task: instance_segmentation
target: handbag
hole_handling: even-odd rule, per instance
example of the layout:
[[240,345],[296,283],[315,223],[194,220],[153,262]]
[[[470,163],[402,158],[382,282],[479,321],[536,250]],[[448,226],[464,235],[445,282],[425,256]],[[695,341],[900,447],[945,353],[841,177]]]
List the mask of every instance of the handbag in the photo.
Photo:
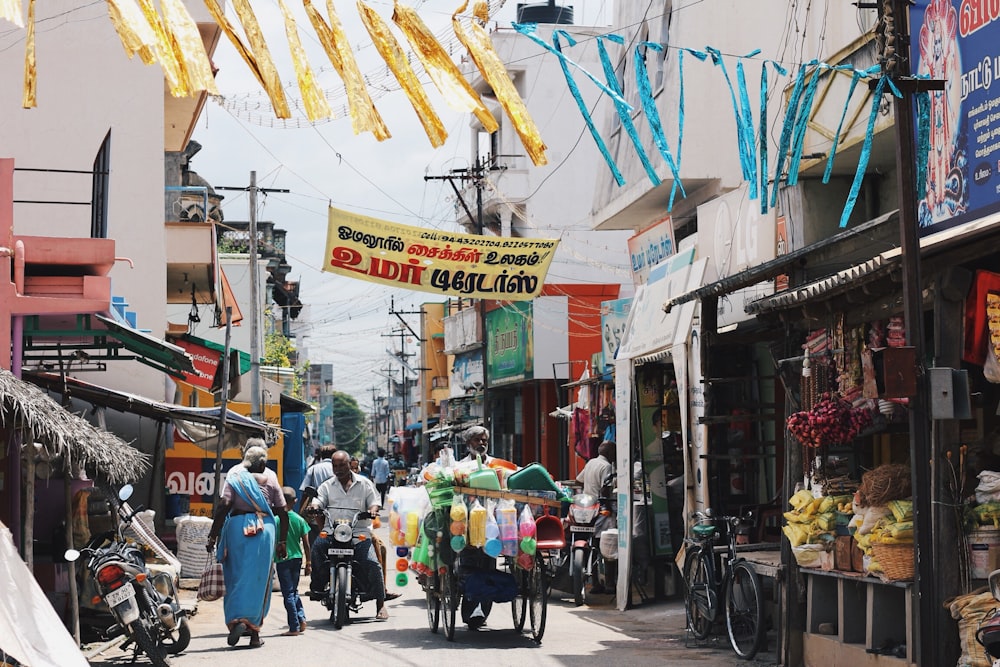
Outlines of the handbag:
[[201,576],[197,593],[197,599],[201,601],[214,601],[222,598],[225,594],[225,583],[222,563],[215,561],[208,564],[204,570]]

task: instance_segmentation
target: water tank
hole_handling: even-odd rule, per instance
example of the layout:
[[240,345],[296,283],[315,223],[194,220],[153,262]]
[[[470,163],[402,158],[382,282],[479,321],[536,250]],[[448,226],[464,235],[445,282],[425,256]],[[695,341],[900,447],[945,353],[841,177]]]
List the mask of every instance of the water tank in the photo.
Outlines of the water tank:
[[518,3],[516,9],[517,23],[537,23],[570,25],[574,24],[574,7],[557,6],[553,0],[547,2],[527,3]]

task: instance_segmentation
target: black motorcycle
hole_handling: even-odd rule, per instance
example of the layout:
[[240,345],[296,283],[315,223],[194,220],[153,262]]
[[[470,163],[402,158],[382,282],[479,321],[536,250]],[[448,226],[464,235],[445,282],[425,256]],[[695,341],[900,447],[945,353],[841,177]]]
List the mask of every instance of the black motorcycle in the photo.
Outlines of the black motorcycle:
[[[143,552],[137,544],[126,539],[125,532],[142,508],[132,509],[126,502],[134,491],[130,484],[119,491],[114,529],[95,535],[82,550],[69,549],[65,554],[66,561],[75,561],[82,556],[87,558],[85,574],[97,594],[89,601],[97,609],[91,619],[107,618],[111,622],[99,631],[106,640],[125,634],[128,638],[122,648],[134,643],[134,658],[143,652],[156,667],[167,667],[167,654],[178,654],[189,645],[191,636],[185,610],[181,608],[171,575],[164,573],[152,575],[146,566]],[[86,580],[80,590],[89,590]]]
[[363,577],[359,577],[353,566],[355,546],[367,537],[358,533],[356,527],[359,520],[372,519],[373,515],[366,511],[358,511],[353,508],[329,507],[324,512],[353,513],[352,518],[332,518],[328,523],[333,525],[333,532],[321,531],[320,536],[329,538],[329,544],[327,549],[330,585],[320,602],[330,611],[330,617],[336,629],[340,629],[348,621],[349,612],[358,613],[363,603],[375,598],[364,588]]

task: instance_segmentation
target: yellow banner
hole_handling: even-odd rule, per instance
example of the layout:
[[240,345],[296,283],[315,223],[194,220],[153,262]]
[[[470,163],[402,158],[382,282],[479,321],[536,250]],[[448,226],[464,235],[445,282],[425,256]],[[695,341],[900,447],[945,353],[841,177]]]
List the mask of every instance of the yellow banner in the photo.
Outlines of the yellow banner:
[[324,271],[391,286],[434,293],[443,297],[456,296],[513,301],[530,300],[539,295],[559,240],[492,237],[445,232],[393,223],[356,214],[330,207]]

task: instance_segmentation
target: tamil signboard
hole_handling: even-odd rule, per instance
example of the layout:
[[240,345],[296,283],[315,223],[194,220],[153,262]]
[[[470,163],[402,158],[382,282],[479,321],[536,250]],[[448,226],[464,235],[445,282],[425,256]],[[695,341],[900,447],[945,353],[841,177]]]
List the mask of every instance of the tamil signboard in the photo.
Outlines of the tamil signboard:
[[668,216],[630,237],[627,242],[634,284],[639,285],[646,283],[651,269],[673,255],[676,251],[672,218]]
[[487,313],[487,380],[489,388],[533,379],[534,375],[532,308],[531,302],[517,302],[508,304]]

